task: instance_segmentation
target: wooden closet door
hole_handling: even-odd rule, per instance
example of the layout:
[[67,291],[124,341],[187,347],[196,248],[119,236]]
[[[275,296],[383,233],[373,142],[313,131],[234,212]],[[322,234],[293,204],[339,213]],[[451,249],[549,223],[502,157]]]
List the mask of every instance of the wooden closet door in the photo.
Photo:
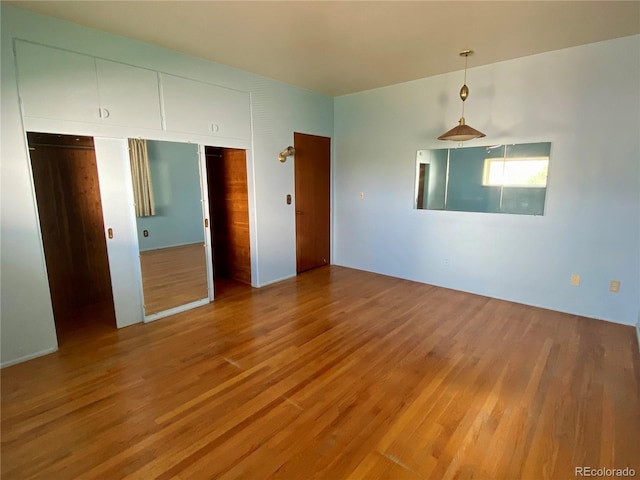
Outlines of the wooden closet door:
[[78,137],[28,133],[30,153],[44,249],[53,308],[57,320],[72,318],[85,308],[103,305],[113,310],[113,299],[104,228],[101,197],[93,140],[89,137]]
[[210,210],[212,222],[212,240],[215,277],[232,279],[247,284],[251,284],[251,263],[246,156],[246,150],[225,148],[206,147]]

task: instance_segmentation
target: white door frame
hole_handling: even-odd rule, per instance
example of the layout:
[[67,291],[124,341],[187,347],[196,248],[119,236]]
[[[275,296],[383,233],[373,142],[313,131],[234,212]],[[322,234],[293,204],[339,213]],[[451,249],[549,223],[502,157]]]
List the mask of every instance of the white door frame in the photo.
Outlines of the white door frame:
[[205,146],[201,144],[198,147],[201,188],[203,220],[206,258],[207,266],[207,275],[209,299],[210,303],[214,300],[215,294],[213,263],[213,251],[211,243],[211,236],[212,220],[210,216],[208,181],[205,150]]

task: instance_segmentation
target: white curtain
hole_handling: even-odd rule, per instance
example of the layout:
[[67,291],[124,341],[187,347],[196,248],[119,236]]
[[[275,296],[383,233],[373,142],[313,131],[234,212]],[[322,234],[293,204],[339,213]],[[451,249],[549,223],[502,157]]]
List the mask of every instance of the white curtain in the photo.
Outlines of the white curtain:
[[130,163],[132,175],[136,216],[143,217],[155,215],[155,206],[151,176],[150,171],[146,140],[140,139],[129,139]]

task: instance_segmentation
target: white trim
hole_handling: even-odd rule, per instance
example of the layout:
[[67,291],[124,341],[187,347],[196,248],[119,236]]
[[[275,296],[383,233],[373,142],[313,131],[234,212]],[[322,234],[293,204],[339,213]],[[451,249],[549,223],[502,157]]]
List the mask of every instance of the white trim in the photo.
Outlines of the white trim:
[[76,121],[23,116],[23,123],[26,131],[31,131],[43,133],[63,134],[125,139],[132,138],[143,138],[148,140],[209,145],[228,148],[247,149],[251,146],[250,139],[240,139],[218,136],[209,136],[197,134],[131,127],[124,127]]
[[202,215],[203,217],[202,223],[204,239],[204,246],[205,250],[208,293],[208,300],[213,302],[215,294],[214,288],[213,256],[211,241],[211,236],[212,218],[210,218],[209,193],[208,188],[208,178],[206,162],[205,146],[199,143],[198,148],[198,156],[201,196]]
[[0,368],[3,368],[27,361],[46,355],[56,352],[58,350],[58,346],[44,350],[31,354],[7,361],[7,362],[0,364]]
[[208,298],[205,298],[200,300],[169,309],[161,312],[145,316],[144,319],[144,323],[148,323],[159,319],[174,315],[201,306],[209,304],[210,302]]
[[[161,246],[156,248],[151,248],[139,249],[139,252],[148,252],[166,249],[194,245],[205,245],[205,241],[206,237],[205,235],[205,239],[200,240],[195,242],[191,242],[175,244],[165,246]],[[203,221],[204,223],[204,218]]]
[[249,91],[250,117],[250,146],[246,151],[247,190],[248,198],[249,229],[250,243],[251,286],[256,288],[259,284],[259,250],[258,246],[257,197],[256,187],[255,158],[254,154],[255,148],[254,101],[254,91]]
[[[256,288],[259,284],[260,273],[259,268],[259,249],[257,213],[258,209],[257,204],[257,196],[255,187],[256,180],[254,150],[253,148],[250,150],[246,150],[247,187],[248,197],[249,230],[250,242],[251,285]],[[253,130],[253,122],[252,124],[252,132]]]
[[277,279],[271,280],[265,283],[259,284],[258,287],[259,288],[263,287],[276,283],[293,278],[294,278],[298,275],[296,274],[298,273],[294,274],[283,277]]

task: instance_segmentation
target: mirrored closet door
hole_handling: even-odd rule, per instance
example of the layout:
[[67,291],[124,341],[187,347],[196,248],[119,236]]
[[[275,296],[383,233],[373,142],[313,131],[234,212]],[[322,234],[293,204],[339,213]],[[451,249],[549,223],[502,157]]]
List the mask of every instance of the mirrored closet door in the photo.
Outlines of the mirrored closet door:
[[129,139],[129,147],[143,288],[145,320],[152,320],[210,301],[210,272],[207,251],[205,220],[202,185],[198,146],[193,144],[137,139]]

